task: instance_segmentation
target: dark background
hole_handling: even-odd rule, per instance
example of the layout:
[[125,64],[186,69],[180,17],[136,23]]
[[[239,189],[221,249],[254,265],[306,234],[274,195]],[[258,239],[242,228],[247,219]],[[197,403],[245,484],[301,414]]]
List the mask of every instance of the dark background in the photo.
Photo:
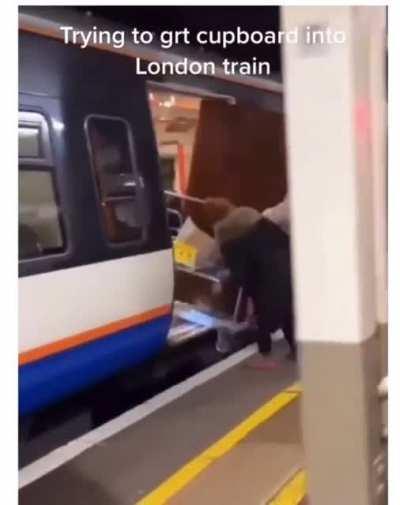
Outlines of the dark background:
[[[193,32],[201,30],[231,30],[239,26],[245,30],[250,31],[259,30],[263,32],[268,30],[279,31],[280,17],[279,7],[271,6],[217,6],[213,7],[207,6],[137,6],[133,7],[93,6],[82,6],[72,8],[82,14],[90,12],[94,17],[104,18],[123,27],[149,30],[157,34],[164,30],[180,30],[186,27]],[[257,45],[250,44],[242,45],[233,45],[225,50],[215,45],[208,46],[197,46],[194,42],[189,49],[200,51],[200,47],[204,47],[204,52],[221,57],[243,61],[250,60],[254,55],[260,60],[269,60],[272,73],[281,73],[281,63],[280,46],[263,44]]]

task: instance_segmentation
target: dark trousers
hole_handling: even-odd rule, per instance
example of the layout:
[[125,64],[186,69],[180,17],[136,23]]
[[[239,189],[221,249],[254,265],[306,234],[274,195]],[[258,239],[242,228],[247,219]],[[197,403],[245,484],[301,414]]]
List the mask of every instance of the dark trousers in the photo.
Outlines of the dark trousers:
[[291,313],[283,320],[279,323],[275,324],[271,324],[271,322],[267,312],[265,312],[265,308],[262,312],[256,310],[257,332],[257,340],[259,352],[266,355],[271,352],[272,345],[271,334],[277,330],[281,329],[288,344],[292,354],[296,356],[296,344],[294,336],[294,323],[293,314]]
[[272,346],[271,334],[277,330],[281,329],[285,335],[285,339],[289,346],[290,352],[294,355],[296,355],[296,342],[294,336],[294,321],[293,310],[288,306],[285,315],[282,311],[276,308],[275,304],[272,304],[268,307],[263,301],[255,300],[253,299],[257,324],[257,340],[258,348],[261,354],[270,354]]
[[294,336],[294,325],[291,278],[290,245],[288,236],[278,227],[267,219],[263,218],[241,237],[222,244],[221,251],[225,261],[235,281],[244,288],[246,294],[253,300],[258,329],[258,343],[260,352],[267,355],[271,350],[271,333],[279,329],[283,331],[292,353],[296,354],[296,346]]

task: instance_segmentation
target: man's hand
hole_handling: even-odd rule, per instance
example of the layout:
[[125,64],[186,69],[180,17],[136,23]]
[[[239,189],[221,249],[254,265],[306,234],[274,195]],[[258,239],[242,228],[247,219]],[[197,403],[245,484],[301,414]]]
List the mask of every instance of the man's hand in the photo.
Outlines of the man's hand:
[[218,197],[210,197],[205,199],[205,202],[204,206],[207,217],[213,225],[217,222],[226,217],[231,212],[235,209],[235,205],[226,198]]

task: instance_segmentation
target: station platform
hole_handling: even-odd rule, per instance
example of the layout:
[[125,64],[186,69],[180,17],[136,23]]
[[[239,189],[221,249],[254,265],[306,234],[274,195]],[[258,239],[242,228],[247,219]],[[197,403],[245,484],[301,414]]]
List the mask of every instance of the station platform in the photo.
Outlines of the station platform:
[[167,503],[172,505],[223,504],[247,505],[272,504],[306,505],[304,459],[301,437],[300,414],[301,391],[296,382],[298,378],[296,364],[285,359],[286,345],[282,340],[275,345],[276,366],[266,370],[250,366],[256,352],[254,344],[240,351],[143,404],[20,470],[20,505],[123,505],[151,505]]

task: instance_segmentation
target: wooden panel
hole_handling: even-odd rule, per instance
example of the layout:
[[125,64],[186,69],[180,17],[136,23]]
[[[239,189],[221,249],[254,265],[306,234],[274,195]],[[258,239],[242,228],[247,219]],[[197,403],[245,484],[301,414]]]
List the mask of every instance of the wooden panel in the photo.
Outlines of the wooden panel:
[[[282,114],[244,105],[231,105],[225,102],[214,100],[204,100],[201,105],[199,121],[194,145],[188,189],[189,194],[201,197],[214,196],[222,196],[228,198],[238,205],[251,206],[259,210],[275,205],[282,200],[286,192],[286,170],[284,124],[284,118]],[[197,204],[187,203],[187,210],[196,225],[209,234],[211,231],[211,219],[203,207]]]

